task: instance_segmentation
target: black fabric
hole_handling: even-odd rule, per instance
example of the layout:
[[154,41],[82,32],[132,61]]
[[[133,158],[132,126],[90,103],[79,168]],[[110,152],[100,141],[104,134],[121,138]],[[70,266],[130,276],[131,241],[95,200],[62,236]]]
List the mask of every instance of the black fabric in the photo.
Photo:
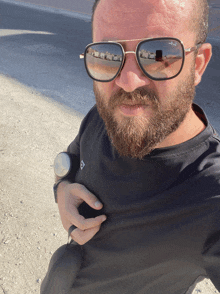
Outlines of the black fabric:
[[[80,207],[80,213],[86,217],[92,217],[105,213],[107,217],[107,221],[103,223],[100,230],[95,237],[83,246],[84,253],[82,265],[68,294],[118,294],[183,294],[199,276],[208,276],[220,291],[220,148],[219,139],[210,124],[206,121],[207,126],[205,130],[194,138],[181,144],[165,148],[156,149],[142,160],[120,157],[108,138],[104,124],[94,106],[83,121],[78,135],[68,148],[69,152],[79,157],[80,167],[74,177],[76,182],[84,185],[99,198],[104,205],[101,211],[92,210],[85,202]],[[194,109],[200,117],[204,117],[202,110],[195,104]]]
[[76,245],[71,242],[58,248],[53,255],[50,261],[49,267],[46,275],[41,285],[40,294],[68,294],[73,284],[74,284],[75,278],[79,270],[82,263],[82,259],[83,253],[82,248],[78,245]]

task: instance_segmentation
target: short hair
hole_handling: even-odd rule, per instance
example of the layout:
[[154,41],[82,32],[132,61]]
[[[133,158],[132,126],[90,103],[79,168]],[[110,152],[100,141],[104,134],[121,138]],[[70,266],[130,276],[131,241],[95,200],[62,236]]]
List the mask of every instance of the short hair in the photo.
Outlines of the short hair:
[[[209,22],[209,7],[208,0],[195,0],[195,12],[190,22],[190,25],[195,32],[196,34],[196,43],[204,43],[206,40],[208,34]],[[92,8],[92,20],[91,18],[92,24],[92,32],[93,30],[93,26],[94,14],[98,4],[101,0],[95,0],[95,1]]]
[[199,43],[204,43],[206,40],[208,35],[209,23],[209,5],[207,0],[195,0],[195,12],[191,19],[191,21],[192,27],[196,34],[196,42]]
[[96,8],[100,0],[95,0],[95,1],[92,8],[92,22],[93,24],[94,15]]

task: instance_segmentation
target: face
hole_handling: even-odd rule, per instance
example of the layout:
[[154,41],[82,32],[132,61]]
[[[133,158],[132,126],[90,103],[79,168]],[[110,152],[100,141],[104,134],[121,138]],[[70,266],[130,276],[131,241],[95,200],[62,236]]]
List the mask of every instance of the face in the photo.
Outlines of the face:
[[[168,136],[177,130],[190,110],[195,94],[194,75],[195,77],[194,66],[195,62],[193,56],[187,56],[184,67],[180,75],[171,80],[163,81],[152,81],[143,74],[136,61],[134,54],[127,54],[124,66],[119,75],[111,82],[106,83],[94,82],[94,91],[98,110],[105,123],[108,134],[113,144],[121,156],[127,156],[141,159],[159,145]],[[194,34],[189,31],[187,27],[182,24],[186,22],[188,16],[186,12],[190,12],[187,2],[174,0],[170,1],[151,0],[147,1],[139,0],[134,4],[132,0],[109,1],[101,0],[97,7],[94,17],[93,30],[93,38],[95,42],[110,40],[130,40],[143,38],[166,37],[174,37],[182,40],[186,48],[194,46]],[[134,51],[137,45],[137,41],[126,41],[122,44],[126,51]],[[172,6],[170,2],[175,2]]]

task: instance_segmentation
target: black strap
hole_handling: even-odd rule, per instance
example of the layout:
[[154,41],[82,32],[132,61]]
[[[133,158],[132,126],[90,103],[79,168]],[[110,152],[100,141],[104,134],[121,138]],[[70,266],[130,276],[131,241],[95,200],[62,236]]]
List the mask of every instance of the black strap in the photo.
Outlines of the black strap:
[[[77,245],[78,243],[73,240],[72,240],[71,236],[70,236],[73,230],[77,228],[75,225],[71,225],[69,229],[68,230],[68,244]],[[69,242],[70,237],[71,239]]]

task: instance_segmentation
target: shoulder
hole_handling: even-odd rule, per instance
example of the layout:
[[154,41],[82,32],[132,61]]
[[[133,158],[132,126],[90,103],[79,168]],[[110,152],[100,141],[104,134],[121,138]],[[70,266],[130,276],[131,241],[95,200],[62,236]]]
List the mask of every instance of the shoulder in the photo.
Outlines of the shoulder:
[[103,125],[103,121],[100,116],[97,109],[96,105],[94,105],[87,114],[82,121],[81,124],[79,132],[80,137],[89,127],[90,130],[94,128],[97,128],[100,124]]
[[211,200],[211,198],[214,202],[218,203],[218,208],[220,205],[220,141],[218,136],[213,132],[208,139],[203,142],[205,147],[203,150],[204,152],[199,155],[192,164],[195,168],[190,181],[190,188],[194,196],[198,194],[205,197],[202,199]]

